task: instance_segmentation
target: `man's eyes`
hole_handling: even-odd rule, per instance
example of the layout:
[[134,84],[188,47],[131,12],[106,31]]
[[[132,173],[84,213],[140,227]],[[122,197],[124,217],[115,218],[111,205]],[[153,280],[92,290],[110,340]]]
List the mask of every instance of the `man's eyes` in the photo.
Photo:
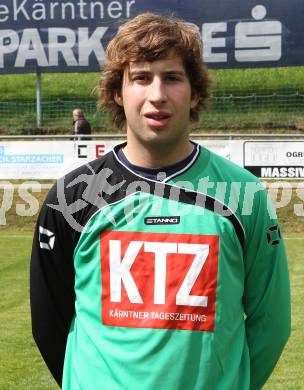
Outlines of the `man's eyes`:
[[[153,78],[149,75],[143,74],[139,74],[131,77],[132,82],[133,81],[142,82],[148,82],[152,81]],[[178,82],[183,80],[182,77],[182,76],[174,74],[168,74],[163,77],[163,81],[172,82]]]
[[150,79],[148,75],[144,75],[145,74],[141,75],[136,75],[132,77],[132,81],[148,81]]
[[182,81],[182,80],[181,76],[173,74],[170,74],[166,76],[166,80],[174,82],[175,81]]

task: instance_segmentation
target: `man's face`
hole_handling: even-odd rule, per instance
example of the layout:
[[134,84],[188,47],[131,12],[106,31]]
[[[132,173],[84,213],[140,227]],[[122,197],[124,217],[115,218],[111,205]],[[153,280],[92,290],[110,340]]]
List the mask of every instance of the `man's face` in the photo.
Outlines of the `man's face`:
[[182,59],[177,56],[171,56],[165,59],[162,59],[151,62],[141,62],[131,63],[124,73],[121,96],[116,95],[115,98],[116,103],[124,107],[126,118],[128,143],[135,141],[137,143],[143,144],[147,146],[156,146],[167,145],[175,146],[188,141],[188,135],[190,119],[190,108],[194,108],[197,103],[197,98],[192,96],[190,83],[185,70]]
[[73,112],[73,121],[75,121],[79,119],[79,116],[77,112]]

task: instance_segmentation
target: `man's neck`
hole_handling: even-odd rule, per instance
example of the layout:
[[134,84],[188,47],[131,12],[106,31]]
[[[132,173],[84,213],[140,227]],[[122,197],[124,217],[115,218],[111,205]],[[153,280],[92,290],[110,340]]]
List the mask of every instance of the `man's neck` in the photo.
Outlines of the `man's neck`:
[[189,140],[178,145],[174,145],[174,147],[170,147],[169,145],[159,145],[151,147],[151,145],[145,146],[147,145],[138,144],[134,142],[128,142],[124,149],[124,153],[127,158],[132,164],[143,167],[148,168],[158,168],[170,166],[186,158],[192,152],[193,146]]

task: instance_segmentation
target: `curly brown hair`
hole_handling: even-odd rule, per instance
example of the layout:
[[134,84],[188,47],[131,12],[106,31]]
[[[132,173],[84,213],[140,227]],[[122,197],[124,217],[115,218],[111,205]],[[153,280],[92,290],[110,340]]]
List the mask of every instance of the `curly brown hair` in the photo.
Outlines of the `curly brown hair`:
[[191,85],[192,96],[196,96],[198,100],[196,107],[190,110],[190,120],[193,122],[198,121],[200,109],[206,108],[208,96],[208,87],[210,83],[203,61],[202,54],[202,41],[200,33],[197,27],[180,19],[173,17],[168,17],[152,13],[143,13],[130,20],[123,25],[116,36],[109,43],[106,50],[106,62],[97,88],[98,94],[98,110],[108,110],[110,115],[113,125],[119,129],[124,129],[126,122],[124,108],[115,102],[114,96],[121,93],[124,71],[131,62],[149,61],[150,62],[168,57],[168,52],[173,53],[179,56],[183,59],[184,66]]

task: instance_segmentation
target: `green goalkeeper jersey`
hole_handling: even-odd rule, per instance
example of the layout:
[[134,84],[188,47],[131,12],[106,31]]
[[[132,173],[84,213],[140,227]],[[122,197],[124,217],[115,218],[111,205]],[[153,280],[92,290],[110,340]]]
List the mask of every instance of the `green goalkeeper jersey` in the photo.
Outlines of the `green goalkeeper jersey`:
[[184,167],[161,181],[150,180],[135,172],[118,158],[116,148],[106,156],[76,170],[57,182],[49,194],[40,214],[33,245],[31,272],[31,299],[34,336],[44,358],[58,383],[66,390],[233,390],[260,389],[269,376],[281,353],[290,332],[290,299],[287,263],[283,241],[275,212],[261,183],[247,171],[196,144],[192,160]]

